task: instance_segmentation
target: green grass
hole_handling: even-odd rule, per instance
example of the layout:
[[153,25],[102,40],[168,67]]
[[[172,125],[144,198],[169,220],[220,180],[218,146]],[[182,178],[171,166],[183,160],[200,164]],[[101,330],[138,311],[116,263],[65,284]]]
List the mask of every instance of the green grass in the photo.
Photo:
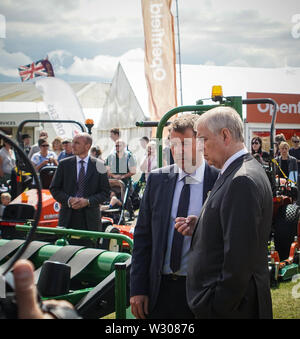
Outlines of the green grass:
[[[297,282],[289,281],[282,282],[279,284],[279,288],[272,288],[271,290],[273,309],[273,319],[300,319],[300,278]],[[115,313],[110,314],[103,318],[105,319],[115,319]],[[292,293],[293,287],[298,297],[296,298],[293,297]]]
[[[273,315],[274,319],[300,319],[300,278],[297,282],[289,281],[279,283],[279,288],[272,288],[271,291],[273,307]],[[296,293],[297,298],[293,297],[292,292],[294,287],[294,293]]]

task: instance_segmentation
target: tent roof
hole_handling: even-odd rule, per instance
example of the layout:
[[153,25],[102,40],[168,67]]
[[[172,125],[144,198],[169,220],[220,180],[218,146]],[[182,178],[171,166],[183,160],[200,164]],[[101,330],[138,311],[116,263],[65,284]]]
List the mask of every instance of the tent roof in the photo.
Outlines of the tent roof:
[[[221,85],[223,88],[223,96],[241,96],[245,99],[247,92],[278,93],[300,94],[300,68],[259,68],[237,67],[202,65],[181,65],[182,81],[182,88],[183,100],[182,105],[195,105],[197,100],[211,97],[211,90],[213,85]],[[121,64],[129,83],[133,90],[138,101],[144,112],[145,116],[149,117],[148,102],[148,96],[144,72],[144,62],[131,62]],[[181,105],[179,82],[179,77],[177,73],[177,99],[178,105]]]
[[[68,83],[72,88],[76,94],[83,107],[102,107],[104,103],[111,84],[109,83],[83,82],[78,83]],[[42,102],[43,100],[40,92],[36,88],[34,83],[0,83],[0,101],[5,102]]]
[[[0,111],[19,113],[28,112],[46,111],[46,108],[43,103],[43,99],[41,94],[36,87],[34,82],[29,83],[0,83]],[[68,83],[74,91],[81,105],[86,118],[93,119],[96,126],[101,115],[103,107],[111,85],[110,83],[86,82],[80,82],[76,83]]]

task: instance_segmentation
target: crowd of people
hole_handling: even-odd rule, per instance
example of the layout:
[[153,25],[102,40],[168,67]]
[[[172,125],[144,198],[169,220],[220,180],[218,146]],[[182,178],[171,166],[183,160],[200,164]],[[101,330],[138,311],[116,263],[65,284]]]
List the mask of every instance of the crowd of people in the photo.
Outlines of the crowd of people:
[[[274,153],[276,164],[276,174],[279,178],[288,179],[297,184],[300,171],[300,137],[294,134],[291,138],[292,147],[291,148],[283,133],[275,135]],[[268,152],[263,149],[263,144],[262,139],[258,136],[254,136],[251,141],[251,153],[255,159],[259,161],[263,165],[267,165],[270,160],[270,156]]]
[[[164,150],[164,168],[158,168],[155,142],[144,136],[140,142],[146,153],[139,167],[142,174],[137,182],[146,184],[134,233],[134,242],[130,280],[130,301],[132,314],[138,319],[235,318],[272,318],[272,304],[270,292],[267,247],[272,221],[272,193],[269,180],[261,165],[266,165],[270,159],[259,136],[254,136],[251,141],[251,150],[247,150],[244,142],[242,121],[236,111],[229,107],[217,107],[199,116],[192,114],[185,114],[172,121],[169,130],[169,143]],[[46,131],[41,131],[37,144],[30,146],[28,135],[23,136],[24,149],[38,171],[46,165],[57,166],[50,188],[52,195],[61,205],[59,216],[59,226],[96,231],[101,230],[100,205],[107,203],[112,207],[122,203],[122,197],[112,189],[109,179],[121,182],[133,192],[141,186],[132,184],[132,178],[137,172],[138,165],[134,154],[129,150],[118,129],[113,129],[110,134],[115,146],[104,160],[101,149],[93,144],[92,136],[82,132],[71,139],[56,139],[49,143]],[[286,141],[283,134],[275,136],[275,158],[277,162],[277,176],[298,181],[300,157],[299,137],[295,135],[291,139],[293,148]],[[33,269],[25,262],[19,262],[15,268],[18,303],[22,303],[22,317],[46,317],[36,303],[32,294],[23,302],[24,293],[19,293],[26,282],[32,287]],[[14,164],[10,145],[4,145],[0,152],[1,177],[9,175]],[[34,304],[34,313],[25,305]],[[22,272],[24,282],[18,284]]]

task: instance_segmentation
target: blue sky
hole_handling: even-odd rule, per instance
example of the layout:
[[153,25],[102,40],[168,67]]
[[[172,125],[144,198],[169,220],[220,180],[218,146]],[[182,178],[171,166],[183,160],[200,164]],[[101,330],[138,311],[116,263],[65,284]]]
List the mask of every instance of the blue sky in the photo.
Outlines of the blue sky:
[[[17,67],[48,56],[53,65],[56,76],[68,81],[110,81],[113,75],[119,60],[144,61],[144,40],[140,0],[47,0],[43,2],[35,0],[0,0],[0,82],[20,82]],[[227,0],[178,0],[179,11],[181,56],[182,63],[255,67],[300,67],[300,0],[255,0],[249,1]],[[176,16],[175,0],[173,0],[173,11]]]

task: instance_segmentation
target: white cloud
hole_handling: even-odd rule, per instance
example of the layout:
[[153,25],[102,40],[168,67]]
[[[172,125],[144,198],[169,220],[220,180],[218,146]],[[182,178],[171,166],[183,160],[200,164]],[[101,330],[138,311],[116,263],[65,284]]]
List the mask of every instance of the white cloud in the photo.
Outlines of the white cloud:
[[106,55],[98,55],[90,59],[86,58],[81,58],[77,56],[73,57],[74,62],[67,68],[63,68],[56,73],[65,74],[76,76],[88,76],[104,78],[111,79],[117,67],[119,61],[144,61],[144,51],[141,49],[135,49],[127,52],[119,57],[112,56]]
[[18,52],[10,53],[6,51],[4,45],[4,41],[0,40],[0,74],[10,77],[19,77],[18,70],[17,71],[18,66],[29,64],[29,63],[33,61],[28,56],[21,52]]

